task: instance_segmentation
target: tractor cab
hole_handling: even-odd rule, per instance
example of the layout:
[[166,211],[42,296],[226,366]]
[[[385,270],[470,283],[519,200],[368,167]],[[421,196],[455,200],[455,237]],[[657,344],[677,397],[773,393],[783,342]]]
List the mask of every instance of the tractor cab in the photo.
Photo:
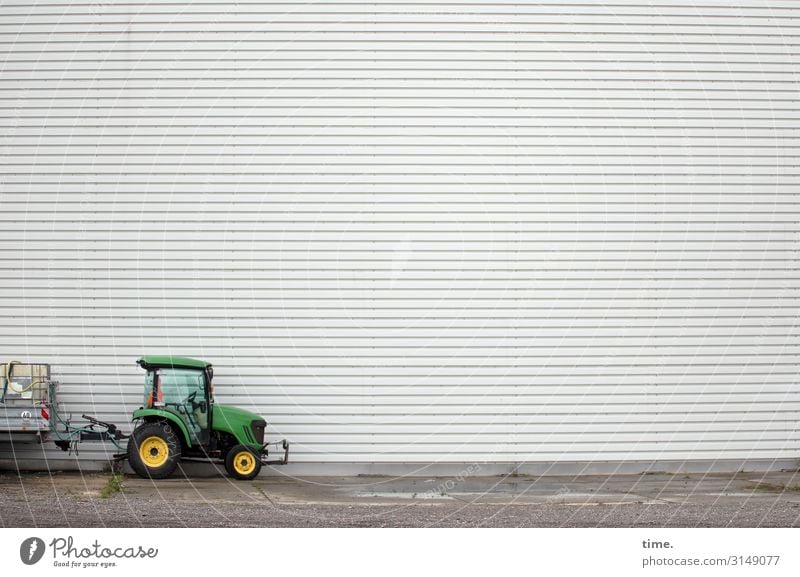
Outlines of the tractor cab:
[[174,413],[184,424],[189,435],[191,443],[202,445],[208,443],[212,417],[213,391],[211,382],[213,375],[212,365],[204,361],[185,357],[163,356],[146,356],[138,359],[137,364],[146,370],[144,393],[144,407],[151,409],[163,409]]

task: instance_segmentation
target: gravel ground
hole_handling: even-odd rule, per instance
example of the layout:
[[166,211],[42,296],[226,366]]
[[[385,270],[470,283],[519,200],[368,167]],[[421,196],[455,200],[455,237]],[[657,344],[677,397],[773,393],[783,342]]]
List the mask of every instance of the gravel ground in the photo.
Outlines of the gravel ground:
[[[177,479],[157,485],[134,478],[123,479],[122,490],[102,498],[101,493],[110,476],[66,474],[53,476],[0,474],[0,523],[5,527],[412,527],[800,527],[800,491],[776,490],[778,483],[751,489],[752,496],[732,489],[724,493],[706,493],[701,490],[702,482],[681,499],[661,488],[657,497],[637,496],[626,502],[610,503],[579,497],[558,502],[530,502],[523,498],[531,495],[501,495],[503,503],[470,503],[476,499],[452,498],[435,500],[368,498],[350,488],[357,486],[342,479],[334,489],[327,488],[305,493],[297,493],[298,481],[259,480],[259,484],[234,485],[223,479],[199,481]],[[648,478],[652,486],[662,487],[660,481]]]
[[85,500],[67,500],[60,504],[61,510],[53,511],[52,503],[34,502],[10,504],[3,499],[3,526],[8,527],[239,527],[783,527],[799,527],[800,508],[796,506],[764,508],[757,506],[633,505],[602,505],[575,507],[561,505],[529,505],[412,504],[396,506],[298,505],[265,506],[189,504],[167,505],[115,499],[101,503]]

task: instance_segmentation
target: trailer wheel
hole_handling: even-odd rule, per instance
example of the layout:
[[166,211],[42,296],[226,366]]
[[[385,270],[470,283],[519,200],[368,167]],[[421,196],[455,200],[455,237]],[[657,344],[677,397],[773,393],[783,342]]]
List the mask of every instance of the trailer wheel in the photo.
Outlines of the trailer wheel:
[[240,444],[231,448],[228,452],[225,459],[225,466],[228,473],[232,478],[240,480],[250,480],[255,478],[260,472],[262,464],[260,459],[254,452],[244,445]]
[[181,458],[181,443],[170,425],[165,422],[145,422],[134,430],[128,442],[128,457],[132,468],[141,478],[160,479],[168,477],[174,472]]

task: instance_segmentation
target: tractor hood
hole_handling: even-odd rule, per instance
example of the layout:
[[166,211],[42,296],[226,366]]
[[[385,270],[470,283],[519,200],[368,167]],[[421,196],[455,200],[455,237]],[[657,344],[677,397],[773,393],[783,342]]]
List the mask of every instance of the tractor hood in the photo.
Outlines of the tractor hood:
[[223,431],[230,433],[236,438],[240,438],[244,429],[251,431],[251,426],[254,421],[259,421],[264,424],[262,426],[262,432],[266,421],[259,415],[253,412],[237,407],[221,404],[214,403],[213,408],[212,421],[214,430]]
[[228,421],[232,423],[245,423],[249,425],[252,420],[263,420],[261,416],[253,412],[238,407],[222,404],[215,403],[213,405],[213,419],[216,426],[223,421]]

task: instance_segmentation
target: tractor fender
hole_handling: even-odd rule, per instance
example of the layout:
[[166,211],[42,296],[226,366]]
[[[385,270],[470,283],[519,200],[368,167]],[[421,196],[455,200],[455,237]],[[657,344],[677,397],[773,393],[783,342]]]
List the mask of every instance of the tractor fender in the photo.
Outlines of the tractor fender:
[[192,446],[188,429],[181,419],[171,412],[166,410],[150,408],[141,408],[133,412],[132,420],[135,421],[142,419],[146,421],[157,420],[167,420],[175,429],[179,430],[188,448]]

